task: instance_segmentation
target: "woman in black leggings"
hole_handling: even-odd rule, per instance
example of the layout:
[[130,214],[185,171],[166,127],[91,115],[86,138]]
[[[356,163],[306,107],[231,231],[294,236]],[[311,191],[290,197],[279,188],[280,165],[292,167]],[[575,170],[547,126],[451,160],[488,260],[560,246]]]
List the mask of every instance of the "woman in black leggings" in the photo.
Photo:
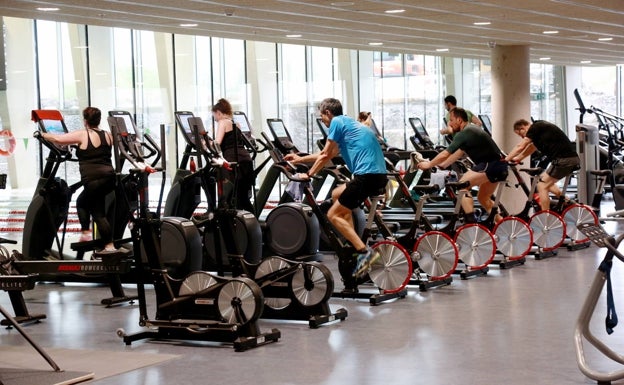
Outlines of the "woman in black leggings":
[[43,134],[44,139],[60,145],[77,145],[76,155],[79,161],[79,168],[83,185],[83,190],[76,200],[76,205],[82,233],[80,241],[91,240],[90,221],[92,216],[99,233],[105,245],[103,252],[117,252],[113,244],[111,225],[105,215],[105,197],[115,189],[115,172],[111,162],[112,144],[112,137],[110,133],[99,128],[101,117],[101,111],[93,107],[88,107],[83,110],[84,130],[77,130],[63,135]]

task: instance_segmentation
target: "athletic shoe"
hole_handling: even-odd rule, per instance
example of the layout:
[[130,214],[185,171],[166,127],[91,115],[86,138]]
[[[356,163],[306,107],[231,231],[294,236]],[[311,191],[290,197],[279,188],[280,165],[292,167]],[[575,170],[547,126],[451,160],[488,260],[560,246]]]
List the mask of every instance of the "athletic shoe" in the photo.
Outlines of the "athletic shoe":
[[356,267],[352,275],[357,278],[360,278],[365,275],[370,271],[372,265],[380,256],[379,252],[375,252],[371,249],[367,248],[366,252],[362,253],[358,255],[357,260]]

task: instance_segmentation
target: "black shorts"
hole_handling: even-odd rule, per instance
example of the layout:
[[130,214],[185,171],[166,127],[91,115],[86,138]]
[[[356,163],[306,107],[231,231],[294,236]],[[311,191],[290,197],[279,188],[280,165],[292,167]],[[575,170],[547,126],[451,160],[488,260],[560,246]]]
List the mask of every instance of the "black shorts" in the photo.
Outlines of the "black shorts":
[[562,158],[554,159],[546,170],[546,174],[558,180],[563,178],[567,176],[576,170],[580,168],[580,160],[578,156],[574,157]]
[[497,160],[495,161],[478,163],[472,167],[472,171],[479,172],[484,172],[490,182],[498,182],[506,180],[508,175],[508,165],[505,161],[501,160]]
[[350,209],[354,209],[360,206],[368,197],[372,196],[383,195],[388,180],[386,174],[366,174],[364,175],[356,175],[348,182],[344,191],[340,196],[338,200],[340,204]]

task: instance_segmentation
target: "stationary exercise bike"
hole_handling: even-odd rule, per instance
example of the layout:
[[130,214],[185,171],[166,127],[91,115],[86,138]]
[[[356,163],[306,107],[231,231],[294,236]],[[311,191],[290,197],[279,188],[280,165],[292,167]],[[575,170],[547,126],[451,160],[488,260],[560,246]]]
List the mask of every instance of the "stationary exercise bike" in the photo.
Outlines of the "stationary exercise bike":
[[[332,293],[333,297],[357,299],[367,299],[372,306],[396,298],[404,298],[407,294],[406,286],[412,274],[412,263],[408,254],[402,246],[391,240],[382,240],[372,244],[373,253],[378,258],[373,258],[367,269],[367,273],[358,278],[353,276],[356,265],[356,250],[340,236],[329,221],[326,214],[317,201],[309,182],[297,179],[295,175],[298,170],[290,163],[285,161],[281,153],[264,134],[267,141],[267,147],[276,160],[273,167],[288,179],[294,182],[303,183],[303,202],[311,208],[337,257],[339,271],[345,284],[345,290]],[[383,198],[383,192],[378,196],[371,197],[371,206],[365,228],[365,234],[363,238],[367,244],[378,202]],[[373,289],[360,292],[359,288],[366,289],[366,285]]]
[[[128,346],[134,341],[147,338],[197,340],[232,343],[237,352],[279,340],[280,331],[275,329],[267,333],[261,333],[256,322],[263,310],[263,297],[261,289],[249,277],[225,278],[197,269],[201,264],[201,243],[199,232],[190,220],[179,220],[180,226],[163,226],[168,222],[149,211],[149,174],[164,170],[148,166],[143,163],[133,141],[129,140],[123,119],[110,117],[109,121],[115,141],[116,156],[123,156],[134,167],[129,170],[129,176],[133,179],[139,204],[137,212],[132,218],[131,232],[137,268],[143,269],[145,260],[146,274],[150,277],[149,282],[154,285],[157,303],[156,319],[148,318],[144,281],[140,280],[137,285],[139,295],[140,325],[151,329],[133,334],[126,334],[122,328],[116,332]],[[163,255],[163,244],[172,243],[178,245],[178,254]],[[178,278],[172,277],[166,269],[166,265],[187,267],[186,275],[182,270],[177,271]],[[161,139],[164,143],[164,126],[161,126]],[[187,246],[187,253],[182,246]]]
[[[575,228],[578,223],[591,222],[598,223],[598,218],[591,207],[581,204],[566,202],[565,194],[573,174],[568,175],[564,180],[561,196],[551,206],[552,210],[542,210],[534,197],[537,190],[537,184],[543,169],[539,167],[518,169],[518,163],[510,162],[509,167],[516,180],[514,187],[520,187],[526,196],[525,207],[516,216],[528,222],[532,230],[534,243],[538,248],[534,255],[536,259],[542,259],[558,255],[556,249],[563,245],[567,236],[572,240],[568,248],[572,250],[588,247],[588,238]],[[530,188],[525,182],[520,173],[526,172],[531,178]],[[500,204],[501,211],[506,217],[510,213]]]

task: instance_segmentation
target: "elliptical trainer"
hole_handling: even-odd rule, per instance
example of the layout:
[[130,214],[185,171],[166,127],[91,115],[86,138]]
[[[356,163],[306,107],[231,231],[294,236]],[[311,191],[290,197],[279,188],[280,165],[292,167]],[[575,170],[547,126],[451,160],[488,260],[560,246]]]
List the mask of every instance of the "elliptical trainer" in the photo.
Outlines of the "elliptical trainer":
[[[207,212],[213,212],[217,208],[216,195],[216,171],[210,165],[210,158],[201,147],[212,140],[207,134],[201,118],[193,116],[191,112],[176,112],[176,120],[186,144],[182,159],[176,173],[170,190],[167,196],[164,213],[165,216],[176,216],[191,219],[201,200],[201,192],[203,189],[207,202]],[[234,227],[233,241],[236,248],[236,253],[243,255],[246,261],[252,263],[259,263],[262,257],[262,234],[260,226],[253,214],[243,210],[232,210],[233,220],[237,223]],[[205,231],[203,235],[204,250],[205,254],[202,268],[207,271],[216,269],[222,274],[225,269],[229,270],[229,259],[221,258],[215,248],[217,238],[212,231]],[[188,170],[187,166],[191,157],[196,157],[195,170]],[[224,249],[223,240],[220,236],[221,242],[221,248]],[[202,146],[197,146],[198,140]]]
[[[137,340],[146,338],[200,340],[233,343],[235,350],[241,351],[279,340],[280,330],[274,329],[267,333],[261,333],[256,321],[262,312],[263,306],[262,290],[249,278],[225,278],[197,269],[201,264],[201,240],[197,229],[191,221],[181,218],[161,219],[149,210],[149,187],[148,178],[150,173],[165,170],[145,165],[142,161],[134,138],[127,133],[123,119],[110,117],[109,124],[114,133],[116,157],[123,156],[134,167],[128,170],[138,197],[139,208],[132,218],[131,234],[137,267],[143,269],[145,264],[156,294],[157,308],[155,319],[150,319],[147,314],[144,280],[139,280],[138,285],[140,316],[139,324],[151,329],[133,334],[126,334],[122,328],[116,332],[128,345]],[[177,252],[170,254],[163,253],[165,245],[173,245]],[[176,278],[170,274],[166,266],[177,267]],[[161,141],[164,141],[164,126],[161,126]]]

